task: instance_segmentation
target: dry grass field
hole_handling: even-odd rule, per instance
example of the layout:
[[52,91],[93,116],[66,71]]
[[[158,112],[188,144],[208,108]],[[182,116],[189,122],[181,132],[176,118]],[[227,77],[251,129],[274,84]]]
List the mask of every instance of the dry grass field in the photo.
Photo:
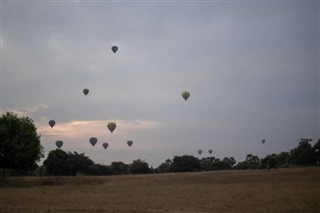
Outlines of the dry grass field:
[[229,171],[202,172],[196,173],[179,173],[144,175],[111,176],[101,177],[87,176],[71,177],[39,177],[9,178],[6,184],[2,184],[0,190],[0,212],[122,212],[320,212],[320,168],[290,168],[269,171],[263,170]]

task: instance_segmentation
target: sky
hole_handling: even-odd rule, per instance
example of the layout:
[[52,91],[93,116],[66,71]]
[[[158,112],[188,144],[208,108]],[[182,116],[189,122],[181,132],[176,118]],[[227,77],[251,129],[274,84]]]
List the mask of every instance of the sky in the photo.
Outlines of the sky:
[[[21,116],[27,116],[33,119],[45,151],[45,159],[48,153],[56,148],[55,142],[60,139],[64,142],[62,150],[83,153],[95,162],[108,165],[115,161],[121,161],[128,164],[137,159],[144,160],[154,167],[176,156],[193,155],[199,158],[213,156],[220,158],[233,156],[238,162],[245,160],[246,154],[254,154],[262,158],[269,154],[287,151],[296,147],[299,139],[305,137],[313,139],[313,144],[319,137],[320,128],[319,124],[320,84],[319,70],[320,46],[319,25],[320,3],[315,1],[117,1],[11,1],[1,0],[1,113],[14,112]],[[112,134],[107,128],[107,123],[116,121],[117,127]],[[190,97],[186,102],[180,94],[184,91],[190,91]],[[94,148],[89,142],[90,137],[96,137],[98,141]],[[47,122],[52,119],[57,122],[52,129]],[[115,44],[120,49],[114,54],[111,49]],[[101,144],[106,142],[110,146],[105,150]],[[82,91],[89,88],[89,93],[86,97]],[[127,144],[128,140],[134,141],[130,148]],[[203,150],[202,156],[197,153],[199,149]],[[261,143],[262,138],[266,140],[265,144]],[[212,154],[207,153],[209,149],[213,150]]]

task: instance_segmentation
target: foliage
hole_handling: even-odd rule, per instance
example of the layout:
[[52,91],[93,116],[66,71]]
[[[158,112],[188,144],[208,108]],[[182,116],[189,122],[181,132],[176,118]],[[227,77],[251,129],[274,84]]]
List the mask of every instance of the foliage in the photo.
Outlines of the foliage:
[[214,166],[216,158],[215,160],[215,157],[205,157],[207,158],[202,158],[200,161],[200,163],[202,170],[207,171],[216,170],[215,166]]
[[261,162],[258,156],[253,155],[251,154],[247,154],[246,159],[245,161],[241,162],[240,162],[234,167],[237,169],[257,169],[261,168]]
[[318,140],[314,145],[312,148],[312,149],[314,156],[314,160],[317,165],[319,165],[320,163],[320,139],[318,139]]
[[167,159],[163,164],[162,162],[156,170],[156,172],[163,173],[164,173],[170,172],[171,165],[172,163],[171,159]]
[[270,155],[267,155],[265,158],[261,160],[262,168],[266,168],[269,169],[274,168],[278,168],[279,164],[279,161],[277,159],[277,154],[274,153]]
[[44,162],[44,166],[39,168],[34,172],[38,175],[54,174],[55,175],[76,175],[80,173],[88,175],[111,175],[134,174],[147,174],[155,172],[159,173],[176,172],[210,171],[218,170],[239,169],[269,169],[281,167],[289,167],[289,163],[293,163],[304,162],[303,165],[313,165],[320,161],[320,139],[312,147],[309,139],[307,140],[301,140],[297,147],[289,152],[273,153],[261,159],[257,156],[250,154],[247,155],[245,161],[236,164],[236,160],[232,157],[224,157],[222,160],[213,156],[200,159],[190,155],[176,156],[172,159],[168,159],[162,163],[155,169],[149,167],[148,163],[140,159],[135,160],[129,165],[122,162],[112,162],[110,166],[106,165],[96,164],[83,154],[68,152],[58,149],[50,152],[47,159]]
[[62,150],[58,149],[52,151],[50,151],[47,158],[43,163],[43,164],[46,168],[48,172],[49,173],[55,175],[67,175],[66,166],[66,161],[68,157],[66,152]]
[[122,162],[112,162],[109,168],[110,168],[110,173],[114,175],[118,175],[127,174],[129,173],[129,165],[126,164]]
[[111,172],[109,166],[105,165],[97,164],[93,164],[95,165],[91,165],[89,168],[89,174],[92,175],[107,175],[111,174]]
[[236,159],[235,161],[234,157],[224,157],[222,161],[222,165],[225,165],[221,168],[226,169],[231,169],[236,163]]
[[129,169],[130,173],[135,174],[146,174],[151,173],[151,169],[149,168],[148,163],[145,162],[139,159],[138,160],[134,160],[130,166]]
[[76,152],[73,153],[69,152],[68,153],[68,158],[66,161],[66,166],[68,173],[68,174],[75,175],[80,173],[87,174],[89,173],[89,167],[95,164],[94,163],[89,157],[88,157],[84,155],[84,153],[79,154]]
[[210,157],[205,157],[207,158],[202,158],[200,161],[201,166],[202,170],[206,171],[219,170],[231,169],[236,162],[234,158],[232,157],[224,157],[223,160],[218,159],[220,158]]
[[277,162],[280,166],[283,165],[287,165],[289,164],[290,154],[289,152],[281,152],[281,153],[275,156]]
[[70,152],[66,153],[65,151],[58,149],[57,149],[50,152],[47,158],[43,163],[49,173],[55,175],[75,175],[81,173],[85,174],[89,174],[90,168],[90,166],[94,166],[94,162],[82,153],[83,154],[79,154],[76,152],[72,153]]
[[295,149],[290,150],[290,163],[295,164],[301,164],[305,165],[310,164],[314,164],[315,162],[314,156],[314,152],[312,148],[312,145],[309,143],[310,139],[306,139],[304,138],[300,140],[298,147],[294,148]]
[[36,162],[38,162],[43,155],[43,148],[40,143],[40,135],[37,134],[35,126],[33,120],[28,117],[20,117],[12,112],[8,112],[0,117],[0,168],[6,169],[10,169],[22,171],[34,170],[37,166]]
[[249,154],[246,156],[246,160],[250,169],[254,169],[258,168],[260,164],[260,160],[259,157],[251,154]]
[[170,171],[175,172],[186,172],[199,171],[201,170],[201,166],[200,161],[199,159],[193,156],[187,155],[183,155],[185,156],[174,156],[170,169]]

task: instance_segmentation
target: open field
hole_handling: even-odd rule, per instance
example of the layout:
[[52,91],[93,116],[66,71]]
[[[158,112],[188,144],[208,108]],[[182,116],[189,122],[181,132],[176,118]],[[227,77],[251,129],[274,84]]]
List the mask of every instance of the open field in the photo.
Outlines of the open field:
[[88,176],[70,177],[39,177],[9,178],[7,183],[0,188],[0,212],[132,212],[320,212],[320,168],[290,168],[270,171],[260,170],[203,172],[199,173],[179,173],[144,175],[111,176],[101,177]]

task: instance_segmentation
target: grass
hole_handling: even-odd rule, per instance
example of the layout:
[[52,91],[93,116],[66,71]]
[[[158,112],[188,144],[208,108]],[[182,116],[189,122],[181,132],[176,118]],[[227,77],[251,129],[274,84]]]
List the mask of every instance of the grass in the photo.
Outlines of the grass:
[[180,173],[145,175],[108,176],[104,177],[38,177],[10,178],[0,189],[0,212],[320,212],[320,168],[289,168],[272,171],[258,170],[236,171],[225,171],[190,173]]

